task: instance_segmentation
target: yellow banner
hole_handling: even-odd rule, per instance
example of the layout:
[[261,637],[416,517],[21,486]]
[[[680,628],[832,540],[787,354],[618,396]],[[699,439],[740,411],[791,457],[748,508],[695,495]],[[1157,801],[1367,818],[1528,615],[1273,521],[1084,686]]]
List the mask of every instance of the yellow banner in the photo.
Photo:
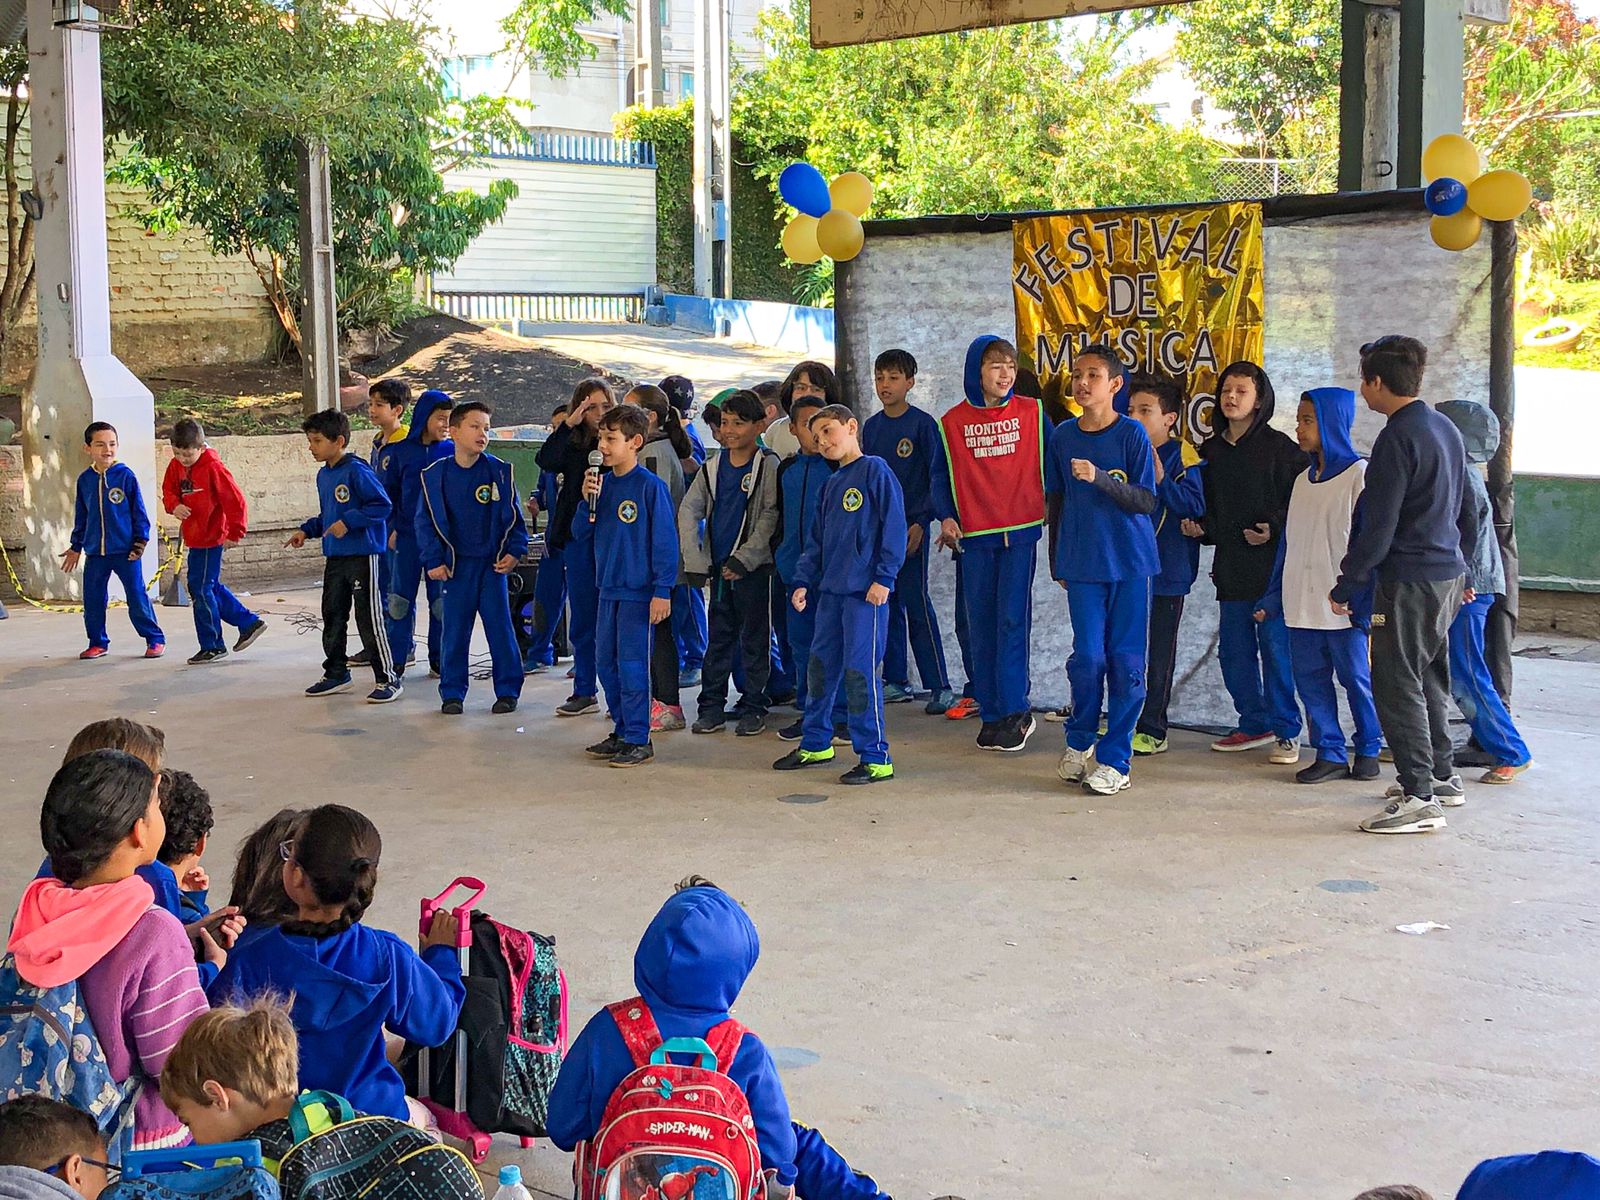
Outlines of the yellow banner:
[[1069,385],[1072,359],[1082,346],[1108,341],[1132,370],[1164,374],[1182,383],[1189,401],[1181,423],[1185,435],[1198,443],[1208,425],[1220,369],[1241,358],[1260,363],[1264,352],[1262,216],[1259,203],[1221,204],[1124,213],[1092,212],[1018,220],[1014,226],[1014,296],[1021,365],[1037,372],[1048,410],[1076,412]]

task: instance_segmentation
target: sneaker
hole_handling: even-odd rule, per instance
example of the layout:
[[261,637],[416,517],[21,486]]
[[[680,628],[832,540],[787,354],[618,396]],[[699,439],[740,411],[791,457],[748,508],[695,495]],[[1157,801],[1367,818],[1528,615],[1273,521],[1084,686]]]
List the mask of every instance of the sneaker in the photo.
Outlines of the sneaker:
[[747,713],[738,719],[735,729],[736,736],[743,737],[751,737],[761,735],[766,730],[766,718],[764,713]]
[[[260,618],[242,630],[233,648],[235,653],[248,649],[266,630],[266,622]],[[360,655],[365,658],[366,652],[363,648]]]
[[852,742],[847,724],[842,723],[834,727],[831,741],[833,746],[850,746]]
[[620,752],[626,744],[614,731],[599,742],[585,748],[584,753],[590,757],[598,759],[610,759]]
[[1058,763],[1057,772],[1059,778],[1068,783],[1081,783],[1088,773],[1091,751],[1081,751],[1066,747]]
[[1378,834],[1404,834],[1425,832],[1445,828],[1447,823],[1440,806],[1432,801],[1409,796],[1402,796],[1392,801],[1382,812],[1360,822],[1360,831]]
[[773,763],[773,769],[780,771],[791,771],[817,765],[824,765],[833,761],[835,757],[835,751],[831,748],[818,751],[809,751],[802,749],[793,750]]
[[1296,739],[1278,738],[1268,759],[1272,763],[1282,765],[1292,765],[1298,763],[1301,751],[1299,741]]
[[441,670],[438,664],[429,662],[429,678],[438,679],[442,677]]
[[513,697],[497,697],[491,708],[492,713],[498,715],[508,714],[516,711],[518,704],[518,699]]
[[883,702],[886,706],[890,704],[909,703],[915,700],[915,695],[908,685],[893,683],[886,683],[883,688]]
[[445,715],[461,715],[464,711],[464,706],[462,701],[456,700],[444,701],[441,705],[441,713]]
[[870,764],[861,762],[839,777],[839,783],[846,785],[865,785],[888,781],[894,779],[894,769],[892,764]]
[[596,696],[578,696],[574,695],[555,709],[555,714],[559,717],[575,717],[589,714],[598,711],[598,701]]
[[535,660],[524,659],[523,664],[524,675],[535,675],[545,673],[549,668],[548,664]]
[[1050,723],[1063,724],[1070,720],[1071,714],[1070,705],[1064,705],[1058,708],[1047,710],[1042,715],[1044,720]]
[[403,686],[398,682],[376,687],[366,698],[369,704],[383,704],[390,703],[400,698],[403,693]]
[[774,695],[770,699],[770,707],[793,707],[798,697],[797,691],[788,691]]
[[702,678],[702,671],[697,669],[680,672],[679,682],[681,687],[694,687],[700,685]]
[[973,697],[961,696],[956,699],[954,703],[949,706],[944,715],[949,720],[958,721],[972,718],[979,715],[979,707],[977,702]]
[[[348,664],[353,667],[368,667],[372,665],[371,657],[368,651],[364,647],[354,654],[349,656],[347,660]],[[241,648],[236,645],[235,650]]]
[[1503,785],[1512,783],[1519,774],[1529,769],[1531,761],[1514,765],[1497,765],[1491,768],[1478,778],[1477,782],[1484,784]]
[[976,742],[977,746],[981,749],[990,750],[994,749],[996,739],[1001,723],[985,721],[981,726]]
[[800,741],[803,735],[804,718],[780,729],[777,733],[778,740],[791,743]]
[[163,657],[165,652],[165,647],[164,643],[153,643],[148,645],[143,657],[146,659],[157,659]]
[[219,661],[227,657],[228,652],[222,648],[215,648],[200,651],[186,661],[191,665],[203,665]]
[[613,768],[630,768],[646,764],[655,758],[652,743],[647,742],[643,744],[623,743],[621,748],[609,761],[608,765]]
[[[1446,780],[1434,779],[1433,784],[1433,800],[1443,807],[1459,807],[1465,804],[1465,794],[1464,785],[1460,775],[1454,774]],[[1403,788],[1398,782],[1391,785],[1384,793],[1385,798],[1391,800],[1403,798],[1405,793]]]
[[1297,772],[1295,776],[1297,782],[1303,784],[1317,784],[1336,779],[1344,779],[1350,776],[1348,765],[1318,758],[1310,765]]
[[1277,741],[1276,735],[1270,732],[1252,735],[1238,729],[1211,743],[1211,750],[1221,752],[1233,752],[1246,751],[1272,745]]
[[1082,785],[1087,791],[1102,795],[1114,795],[1131,787],[1131,780],[1128,775],[1106,764],[1099,764],[1083,778]]
[[[90,645],[77,657],[81,660],[94,660],[106,657],[109,650],[105,647]],[[196,659],[190,659],[191,663]]]
[[955,697],[953,691],[947,688],[932,693],[924,708],[926,715],[946,715],[955,702]]
[[1379,778],[1381,772],[1380,761],[1377,756],[1358,756],[1354,760],[1350,770],[1350,777],[1356,780],[1369,781]]
[[1169,749],[1169,741],[1165,738],[1158,739],[1150,735],[1136,732],[1132,739],[1132,751],[1137,756],[1151,756],[1166,753]]
[[727,721],[726,715],[719,710],[704,714],[697,718],[691,727],[691,732],[695,734],[708,734],[719,733],[725,729]]
[[649,726],[650,732],[681,731],[687,726],[681,706],[663,704],[652,700]]
[[[340,693],[350,690],[352,683],[351,675],[347,674],[340,677],[325,677],[312,685],[305,690],[305,695],[315,697]],[[209,653],[215,654],[220,652],[213,651]]]
[[1021,752],[1037,726],[1032,713],[1023,713],[1012,716],[999,725],[994,742],[993,749],[1000,752]]

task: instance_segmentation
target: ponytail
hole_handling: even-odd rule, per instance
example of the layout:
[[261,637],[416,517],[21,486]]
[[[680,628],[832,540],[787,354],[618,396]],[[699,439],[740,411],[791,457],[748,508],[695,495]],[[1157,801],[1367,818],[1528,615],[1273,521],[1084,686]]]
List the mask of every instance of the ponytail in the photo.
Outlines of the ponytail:
[[677,410],[669,405],[663,427],[674,452],[680,460],[691,458],[693,454],[693,445],[685,428],[681,417]]

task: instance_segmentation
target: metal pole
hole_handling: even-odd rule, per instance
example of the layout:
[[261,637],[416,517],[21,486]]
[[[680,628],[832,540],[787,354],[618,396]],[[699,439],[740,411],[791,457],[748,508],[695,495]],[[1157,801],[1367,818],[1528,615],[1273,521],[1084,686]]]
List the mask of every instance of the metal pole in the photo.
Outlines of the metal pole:
[[308,415],[321,409],[339,409],[338,368],[338,339],[332,231],[331,190],[328,150],[325,144],[308,145],[302,142],[298,147],[299,244],[303,295],[303,311],[300,324],[303,391],[303,411]]
[[708,11],[714,0],[694,0],[695,16],[693,74],[695,91],[693,109],[693,284],[696,295],[709,297],[712,293],[712,239],[714,214],[712,192],[713,156],[711,117],[713,104],[712,89],[709,85],[711,55]]

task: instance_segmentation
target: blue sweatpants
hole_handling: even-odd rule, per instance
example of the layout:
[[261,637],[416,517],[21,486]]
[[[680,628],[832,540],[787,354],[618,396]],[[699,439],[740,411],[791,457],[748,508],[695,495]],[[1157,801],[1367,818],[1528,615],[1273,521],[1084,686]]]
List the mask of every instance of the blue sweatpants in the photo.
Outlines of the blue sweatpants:
[[794,1190],[799,1200],[890,1200],[871,1177],[855,1171],[845,1159],[814,1129],[792,1122],[796,1143],[795,1164],[797,1171]]
[[442,583],[441,600],[443,619],[440,695],[442,701],[464,701],[468,690],[470,645],[475,621],[481,620],[491,654],[495,698],[519,698],[525,676],[511,615],[507,577],[494,571],[492,558],[458,556],[453,575]]
[[[793,589],[777,580],[774,585],[783,594],[788,605],[787,626],[790,653],[792,661],[797,664],[796,674],[797,708],[804,715],[808,702],[808,677],[816,626],[816,606],[808,603],[805,612],[794,611],[791,601]],[[835,727],[846,723],[848,715],[842,687],[835,695],[832,720]],[[799,669],[799,664],[806,664],[805,669]]]
[[[1131,740],[1146,697],[1146,645],[1150,608],[1150,584],[1148,577],[1113,583],[1069,582],[1066,590],[1074,646],[1066,664],[1073,712],[1065,728],[1066,744],[1074,750],[1087,751],[1093,746],[1097,762],[1128,774],[1131,762]],[[1097,742],[1099,717],[1106,699],[1107,729]]]
[[597,695],[596,639],[599,601],[593,541],[591,537],[570,541],[563,549],[567,580],[568,600],[568,638],[573,654],[573,696],[590,697]]
[[1449,660],[1452,695],[1466,718],[1479,745],[1495,759],[1495,765],[1518,766],[1531,762],[1531,753],[1515,726],[1493,682],[1485,656],[1485,621],[1496,597],[1492,595],[1478,595],[1472,603],[1463,605],[1452,622],[1449,633]]
[[[785,696],[798,690],[797,674],[801,670],[790,654],[787,627],[787,615],[792,611],[783,587],[775,571],[772,571],[769,603],[772,625],[771,667],[767,691],[769,696]],[[741,681],[736,678],[735,683],[743,690]]]
[[687,604],[681,603],[675,589],[673,608],[674,635],[680,648],[680,666],[683,671],[702,670],[708,639],[707,601],[704,588],[692,588],[687,585],[676,585],[686,594]]
[[958,553],[953,556],[955,575],[954,618],[955,632],[964,676],[966,680],[962,695],[972,698],[974,673],[970,646],[970,627],[964,592],[962,554]]
[[191,548],[188,553],[188,583],[199,646],[201,650],[225,649],[221,626],[225,623],[241,630],[251,625],[258,619],[255,613],[244,606],[220,580],[223,546],[202,549]]
[[851,743],[862,762],[872,764],[890,763],[885,722],[881,672],[888,627],[887,605],[872,605],[863,598],[811,590],[808,594],[808,607],[816,605],[816,622],[808,668],[808,699],[803,721],[802,750],[823,751],[832,745],[834,705],[830,701],[843,685]]
[[911,652],[915,659],[922,687],[936,694],[950,687],[939,623],[928,590],[928,541],[925,537],[916,553],[907,555],[890,598],[890,622],[884,670],[885,681],[909,687],[908,638]]
[[118,555],[84,555],[84,621],[90,646],[108,648],[110,643],[106,626],[110,577],[114,574],[121,582],[126,594],[130,619],[136,631],[150,645],[165,644],[165,637],[157,621],[152,604],[145,589],[141,559],[129,559],[125,553]]
[[1381,750],[1382,734],[1373,698],[1368,637],[1363,629],[1349,627],[1335,630],[1292,628],[1288,630],[1294,682],[1305,711],[1310,737],[1318,761],[1343,764],[1348,762],[1346,740],[1342,729],[1334,685],[1335,676],[1344,690],[1355,724],[1355,752],[1358,757],[1376,757]]
[[1001,536],[987,534],[979,543],[964,545],[962,553],[963,593],[968,617],[973,673],[971,683],[982,721],[989,723],[1029,711],[1031,685],[1029,666],[1032,592],[1038,545],[1037,538],[1018,545],[1005,545]]
[[427,657],[430,669],[440,670],[443,624],[440,582],[426,578],[415,537],[401,533],[390,556],[390,583],[387,595],[385,629],[395,669],[403,674],[415,647],[416,608],[415,603],[419,585],[423,586],[428,604]]
[[547,544],[538,564],[534,590],[534,608],[532,624],[532,639],[525,658],[531,663],[553,665],[555,661],[553,637],[566,601],[567,584],[563,549],[551,549]]
[[1219,601],[1220,615],[1218,660],[1224,681],[1238,714],[1238,729],[1255,737],[1270,732],[1283,739],[1296,739],[1301,731],[1300,713],[1296,704],[1286,625],[1281,615],[1259,623],[1252,616],[1257,605],[1250,601]]
[[599,678],[614,724],[614,733],[623,741],[632,745],[642,745],[650,742],[652,627],[649,620],[650,601],[612,600],[600,599],[598,603],[596,633],[596,660]]

